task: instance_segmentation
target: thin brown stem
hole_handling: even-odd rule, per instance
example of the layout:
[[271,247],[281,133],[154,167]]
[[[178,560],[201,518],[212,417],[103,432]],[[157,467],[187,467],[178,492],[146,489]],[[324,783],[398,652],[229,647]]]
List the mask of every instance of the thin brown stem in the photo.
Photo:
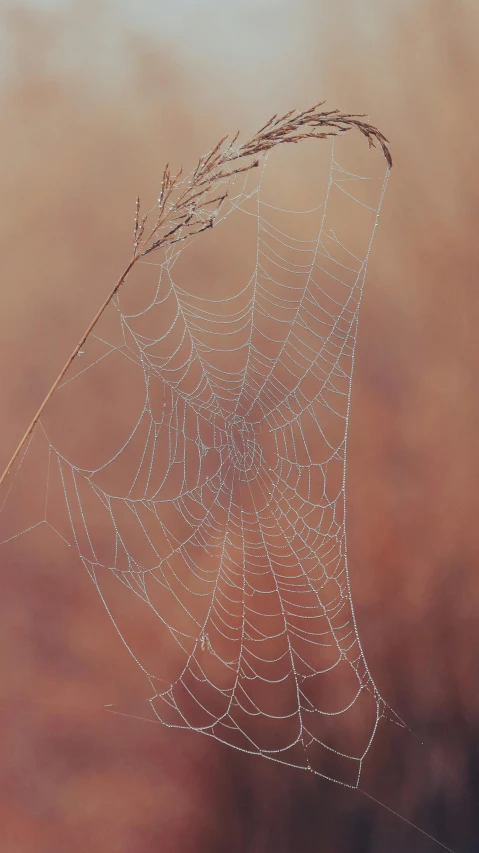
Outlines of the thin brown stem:
[[36,426],[42,414],[72,363],[113,298],[125,280],[128,274],[138,259],[136,255],[131,261],[100,308],[84,333],[59,374],[32,420],[29,426],[15,450],[6,467],[0,479],[0,487],[10,472],[15,462]]

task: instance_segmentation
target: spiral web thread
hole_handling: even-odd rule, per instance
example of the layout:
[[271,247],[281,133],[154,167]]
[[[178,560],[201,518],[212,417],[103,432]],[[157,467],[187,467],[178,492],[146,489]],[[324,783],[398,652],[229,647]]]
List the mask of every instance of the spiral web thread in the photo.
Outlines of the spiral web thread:
[[[340,166],[333,143],[324,197],[314,209],[289,211],[265,200],[262,189],[272,153],[256,172],[236,181],[214,234],[231,218],[254,225],[254,263],[242,286],[219,297],[177,273],[180,258],[206,235],[169,249],[161,260],[151,298],[133,313],[123,306],[123,295],[116,296],[109,315],[120,331],[117,341],[93,332],[63,389],[91,376],[113,356],[135,370],[144,397],[125,440],[96,467],[74,464],[59,448],[43,418],[18,467],[17,478],[35,440],[49,450],[44,507],[34,523],[3,541],[11,541],[44,524],[73,545],[97,588],[121,638],[152,686],[140,716],[203,732],[235,748],[308,770],[355,788],[379,722],[389,711],[370,675],[357,632],[348,576],[345,528],[346,442],[359,310],[370,250],[389,173],[373,178],[356,175]],[[119,585],[155,620],[162,652],[146,663],[110,601],[111,587]],[[368,227],[361,255],[348,250],[331,224],[330,208],[346,213],[354,207]],[[49,495],[56,477],[66,511],[69,531],[49,516]],[[134,630],[142,634],[141,618]]]

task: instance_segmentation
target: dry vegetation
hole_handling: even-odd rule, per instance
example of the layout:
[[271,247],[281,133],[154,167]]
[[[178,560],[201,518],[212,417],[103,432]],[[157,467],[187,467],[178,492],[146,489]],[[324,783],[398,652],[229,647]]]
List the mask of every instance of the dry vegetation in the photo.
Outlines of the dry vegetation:
[[155,221],[146,237],[144,233],[148,215],[140,218],[140,203],[138,198],[134,234],[134,258],[142,257],[159,248],[170,245],[212,227],[222,204],[228,195],[228,189],[216,196],[217,189],[240,173],[249,171],[259,165],[259,157],[279,145],[298,142],[310,138],[322,140],[356,129],[367,139],[370,147],[380,146],[389,166],[393,166],[387,138],[374,126],[363,120],[365,116],[343,113],[338,110],[320,111],[323,101],[302,112],[292,110],[279,117],[275,115],[246,143],[236,147],[240,132],[226,145],[227,136],[223,137],[208,154],[200,157],[193,173],[176,199],[172,197],[182,174],[181,169],[175,177],[171,175],[169,164],[165,167]]

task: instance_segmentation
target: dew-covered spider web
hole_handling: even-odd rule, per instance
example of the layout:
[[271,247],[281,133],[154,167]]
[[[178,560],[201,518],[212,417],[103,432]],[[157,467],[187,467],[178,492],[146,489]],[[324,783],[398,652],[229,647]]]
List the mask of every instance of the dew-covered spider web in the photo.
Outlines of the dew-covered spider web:
[[381,155],[365,150],[364,142],[340,137],[333,143],[313,141],[273,150],[256,169],[235,178],[213,229],[148,258],[126,283],[83,348],[39,423],[9,483],[2,512],[1,541],[7,547],[41,531],[76,551],[94,583],[116,630],[146,679],[139,705],[122,711],[205,733],[239,750],[303,768],[355,788],[380,719],[390,713],[370,675],[357,631],[349,582],[345,525],[346,446],[359,311],[372,241],[388,176]]

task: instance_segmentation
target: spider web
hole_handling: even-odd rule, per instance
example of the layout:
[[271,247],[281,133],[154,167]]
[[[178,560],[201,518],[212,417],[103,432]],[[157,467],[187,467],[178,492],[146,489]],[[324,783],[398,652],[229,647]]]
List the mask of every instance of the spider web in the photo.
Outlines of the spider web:
[[[303,145],[302,178],[291,170],[297,146],[270,153],[257,170],[235,179],[214,230],[168,249],[158,264],[145,263],[135,281],[129,281],[113,302],[102,325],[92,334],[34,433],[19,464],[3,506],[4,546],[43,528],[75,549],[94,583],[118,633],[151,686],[138,714],[171,726],[201,731],[235,748],[308,770],[355,788],[380,720],[389,712],[370,675],[358,635],[349,585],[345,525],[346,442],[359,311],[370,250],[388,177],[373,155],[365,156],[361,175],[343,165],[353,161],[342,137],[330,144]],[[21,478],[29,484],[27,497],[18,487]]]

